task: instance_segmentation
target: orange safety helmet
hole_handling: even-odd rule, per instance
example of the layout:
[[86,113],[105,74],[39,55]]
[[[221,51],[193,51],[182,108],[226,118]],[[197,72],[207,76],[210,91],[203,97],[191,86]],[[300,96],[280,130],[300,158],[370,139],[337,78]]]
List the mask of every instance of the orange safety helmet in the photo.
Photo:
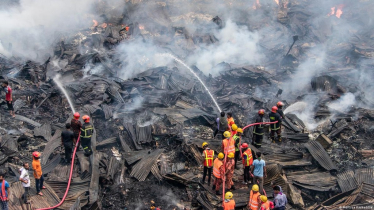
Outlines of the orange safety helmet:
[[259,115],[264,115],[265,114],[265,110],[264,109],[260,109],[258,112]]
[[88,115],[84,115],[82,118],[84,122],[90,122],[90,117]]
[[277,103],[277,107],[283,107],[284,105],[284,103],[280,101],[278,102]]
[[271,112],[276,113],[278,109],[278,107],[277,106],[273,106]]
[[241,148],[248,148],[248,144],[247,143],[243,143],[241,146]]
[[74,114],[74,118],[77,119],[81,118],[80,117],[80,116],[79,112],[75,112]]
[[38,151],[34,151],[32,154],[33,157],[38,158],[40,157],[40,153]]

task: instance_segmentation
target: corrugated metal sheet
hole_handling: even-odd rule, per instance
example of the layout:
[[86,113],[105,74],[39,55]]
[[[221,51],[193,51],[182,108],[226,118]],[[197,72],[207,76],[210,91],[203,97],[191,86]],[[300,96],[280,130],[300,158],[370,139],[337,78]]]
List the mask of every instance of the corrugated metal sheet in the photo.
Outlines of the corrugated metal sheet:
[[325,150],[320,143],[316,141],[310,140],[309,142],[305,144],[305,146],[316,160],[317,160],[320,165],[327,170],[335,170],[336,172],[337,168],[335,164],[334,164],[329,156]]
[[40,127],[36,127],[34,130],[34,136],[42,136],[45,140],[49,140],[52,136],[51,131],[51,125],[49,124],[45,124]]
[[351,169],[350,171],[345,171],[337,175],[338,179],[337,180],[340,188],[342,192],[346,192],[352,190],[352,189],[356,189],[358,186],[357,182],[355,178],[354,173]]
[[28,123],[33,126],[36,127],[40,127],[41,125],[41,124],[26,117],[19,115],[15,115],[15,119],[18,120]]
[[157,160],[164,150],[162,149],[156,149],[146,156],[133,167],[131,172],[130,176],[134,177],[140,181],[144,181],[147,177],[149,173],[151,170],[152,166]]
[[364,182],[370,184],[374,184],[374,169],[369,168],[365,168],[363,169],[356,169],[355,172],[355,177],[358,184],[360,184]]

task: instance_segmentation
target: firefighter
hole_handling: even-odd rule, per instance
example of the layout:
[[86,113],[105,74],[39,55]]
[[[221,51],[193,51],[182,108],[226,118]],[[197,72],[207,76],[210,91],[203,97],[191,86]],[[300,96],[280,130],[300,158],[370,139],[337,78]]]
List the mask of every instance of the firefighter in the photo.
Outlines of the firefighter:
[[235,164],[234,157],[236,156],[232,152],[228,154],[225,167],[226,173],[226,185],[228,190],[235,190],[235,188],[232,178],[233,180],[235,166],[233,165]]
[[274,205],[273,202],[269,201],[268,200],[267,196],[263,195],[260,196],[261,203],[260,210],[269,210],[274,209]]
[[91,143],[91,138],[94,131],[93,128],[92,124],[90,122],[90,118],[88,115],[84,115],[82,118],[84,122],[84,123],[81,128],[81,135],[80,133],[81,143],[86,156],[90,156],[92,154]]
[[73,141],[74,146],[77,146],[77,150],[78,152],[79,148],[79,147],[81,143],[81,141],[79,141],[78,146],[76,143],[76,142],[78,139],[79,134],[81,130],[82,124],[79,120],[80,116],[79,112],[75,112],[73,116],[74,116],[73,119],[72,119],[70,124],[74,134],[74,143]]
[[233,136],[237,134],[237,130],[238,128],[236,124],[233,124],[231,127],[232,131],[231,129],[231,135]]
[[243,132],[242,128],[239,128],[235,131],[237,131],[237,134],[234,135],[233,138],[235,142],[235,170],[236,168],[237,162],[239,158],[240,154],[240,147],[241,141],[241,137],[243,133]]
[[274,124],[270,124],[271,133],[270,135],[271,139],[275,144],[275,133],[277,133],[278,141],[281,142],[281,131],[280,126],[282,122],[282,119],[278,112],[277,113],[278,108],[275,106],[273,106],[270,114],[269,115],[270,122],[274,122],[278,121],[278,122]]
[[233,193],[232,192],[229,192],[225,193],[225,199],[223,205],[223,210],[235,210],[235,202],[233,198],[232,200],[233,196]]
[[278,109],[277,111],[278,113],[282,118],[283,119],[285,119],[285,116],[282,109],[283,109],[284,103],[280,101],[279,102],[278,101],[276,105]]
[[232,113],[230,112],[227,113],[227,118],[229,130],[232,130],[232,125],[235,124],[234,120],[232,116]]
[[255,183],[252,187],[252,191],[251,189],[249,198],[248,207],[247,209],[252,210],[258,210],[259,208],[260,198],[261,194],[259,192],[259,186],[256,184]]
[[202,182],[204,185],[206,176],[208,173],[208,186],[210,186],[211,178],[211,176],[213,164],[214,151],[209,148],[208,146],[209,146],[207,142],[204,142],[202,145],[202,146],[204,150],[203,154],[204,158],[203,165],[204,165],[203,176]]
[[233,153],[235,153],[235,141],[231,136],[230,132],[229,131],[225,131],[223,135],[224,135],[225,139],[223,141],[222,139],[222,144],[221,148],[222,152],[226,155],[232,152]]
[[244,184],[248,184],[248,181],[249,183],[251,179],[250,172],[251,166],[253,162],[252,152],[250,148],[249,148],[247,143],[243,143],[241,146],[242,152],[242,158],[244,173]]
[[223,182],[224,178],[225,180],[225,176],[224,169],[225,171],[223,164],[224,155],[223,153],[219,153],[217,157],[214,161],[213,166],[213,174],[215,178],[215,180],[212,189],[216,191],[216,195],[221,195],[223,194],[219,192],[220,187]]
[[[264,129],[263,124],[258,124],[260,125],[255,125],[253,130],[253,134],[252,145],[253,145],[257,148],[260,148],[262,143],[264,133]],[[260,123],[264,122],[263,118],[265,111],[264,109],[260,109],[258,112],[258,115],[256,119],[255,123]]]

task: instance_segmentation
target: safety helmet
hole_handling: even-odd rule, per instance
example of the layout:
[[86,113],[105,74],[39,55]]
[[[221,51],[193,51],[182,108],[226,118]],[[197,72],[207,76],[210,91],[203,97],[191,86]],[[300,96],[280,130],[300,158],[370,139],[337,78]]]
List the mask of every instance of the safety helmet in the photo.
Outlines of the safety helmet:
[[235,156],[236,155],[232,152],[228,154],[228,158],[234,158]]
[[256,184],[255,183],[252,187],[252,191],[258,192],[259,190],[259,186]]
[[33,157],[38,158],[40,157],[40,153],[38,151],[34,151],[32,154]]
[[268,199],[267,196],[263,195],[261,195],[260,198],[262,202],[267,202]]
[[239,133],[243,133],[243,129],[242,128],[238,128],[237,131]]
[[241,148],[248,148],[248,144],[247,143],[243,143],[241,146]]
[[222,152],[218,154],[218,159],[223,159],[224,158],[224,154]]
[[84,115],[82,118],[84,122],[90,122],[90,117],[88,115]]
[[229,131],[226,131],[223,133],[224,137],[228,138],[232,136],[231,135]]
[[232,199],[233,195],[233,193],[232,192],[228,192],[226,193],[225,194],[225,199]]
[[279,102],[278,101],[276,105],[278,106],[276,107],[283,107],[284,105],[284,103],[280,101]]
[[77,112],[74,113],[74,118],[77,119],[79,119],[80,118],[80,114]]
[[265,114],[265,110],[264,109],[260,109],[258,112],[259,115],[264,115]]
[[277,106],[273,106],[271,111],[274,113],[276,113],[278,109],[278,107]]
[[232,125],[232,130],[235,131],[238,129],[237,125],[235,124]]
[[202,145],[203,149],[205,146],[208,146],[208,143],[207,142],[203,142]]

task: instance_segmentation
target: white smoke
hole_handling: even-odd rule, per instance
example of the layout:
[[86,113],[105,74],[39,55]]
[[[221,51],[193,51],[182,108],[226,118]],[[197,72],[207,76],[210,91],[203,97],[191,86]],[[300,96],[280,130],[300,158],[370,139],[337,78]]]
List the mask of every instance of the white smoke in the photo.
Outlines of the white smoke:
[[328,106],[331,112],[334,112],[338,111],[342,113],[346,113],[350,108],[351,110],[352,106],[356,105],[356,102],[355,95],[351,93],[346,93],[339,99],[328,104]]

